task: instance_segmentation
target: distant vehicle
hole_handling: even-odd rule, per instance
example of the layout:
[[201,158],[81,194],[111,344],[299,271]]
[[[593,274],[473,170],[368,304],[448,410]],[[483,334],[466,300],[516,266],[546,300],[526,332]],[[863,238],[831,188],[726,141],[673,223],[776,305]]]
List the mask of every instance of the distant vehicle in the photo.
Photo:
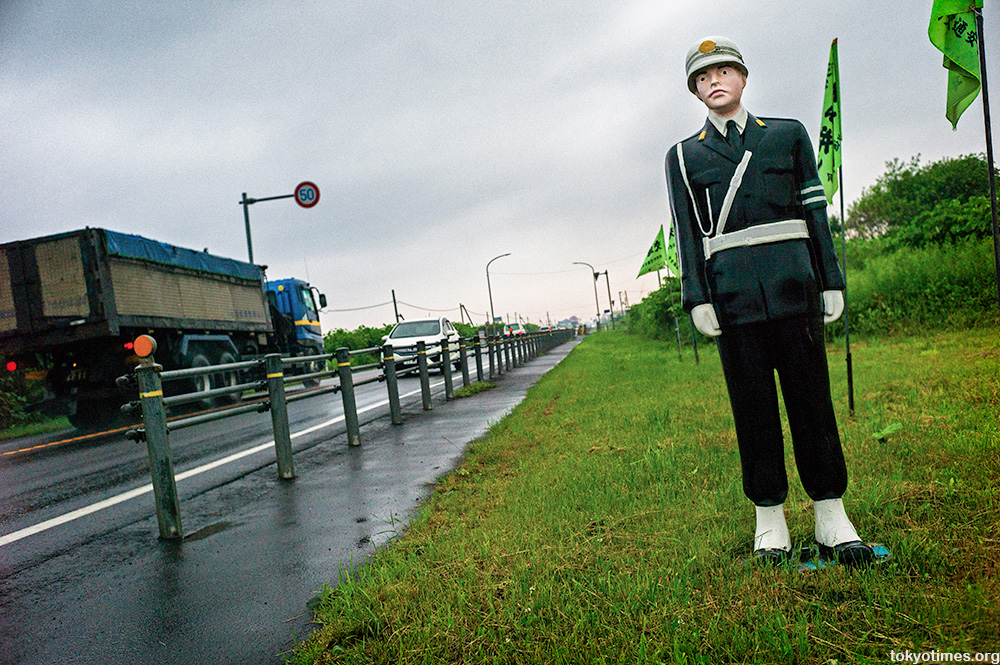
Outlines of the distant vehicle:
[[522,326],[518,323],[511,324],[505,325],[504,330],[504,336],[510,336],[524,335],[527,333]]
[[451,360],[456,368],[460,367],[459,348],[460,334],[446,317],[403,321],[396,324],[387,336],[383,337],[383,344],[391,346],[393,350],[393,358],[398,368],[417,365],[417,343],[422,340],[425,344],[428,363],[440,363],[442,346],[447,343]]
[[[131,347],[138,334],[152,334],[157,343],[156,361],[166,370],[232,363],[278,352],[285,356],[308,356],[324,353],[313,286],[295,278],[265,283],[263,267],[141,237],[98,228],[86,229],[0,245],[0,354],[8,371],[24,371],[26,380],[45,381],[45,397],[32,407],[53,415],[66,414],[74,426],[86,428],[116,424],[125,395],[116,387],[115,378],[132,373],[138,360]],[[238,383],[238,373],[231,372],[170,383],[166,390],[201,391]],[[319,307],[325,307],[325,296],[319,295]]]

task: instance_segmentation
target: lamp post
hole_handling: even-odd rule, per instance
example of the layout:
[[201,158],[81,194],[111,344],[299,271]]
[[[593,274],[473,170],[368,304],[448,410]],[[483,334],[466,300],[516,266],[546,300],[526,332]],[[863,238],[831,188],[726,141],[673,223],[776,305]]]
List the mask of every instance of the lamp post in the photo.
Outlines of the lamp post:
[[596,329],[600,331],[600,309],[597,292],[597,282],[599,274],[590,263],[582,262],[573,262],[573,264],[584,265],[590,268],[594,281],[595,304],[597,313],[596,325]]
[[486,272],[490,305],[490,320],[487,329],[487,333],[489,336],[495,317],[495,312],[492,299],[492,295],[489,274],[489,267],[492,262],[498,259],[511,255],[511,253],[506,253],[495,257],[486,264]]
[[[609,301],[609,314],[611,322],[612,329],[614,329],[614,319],[613,302],[611,297],[610,284],[609,280],[608,271],[606,270],[602,273],[596,273],[599,274],[603,274],[606,278],[606,282],[608,291]],[[596,274],[595,276],[595,290],[596,288]]]

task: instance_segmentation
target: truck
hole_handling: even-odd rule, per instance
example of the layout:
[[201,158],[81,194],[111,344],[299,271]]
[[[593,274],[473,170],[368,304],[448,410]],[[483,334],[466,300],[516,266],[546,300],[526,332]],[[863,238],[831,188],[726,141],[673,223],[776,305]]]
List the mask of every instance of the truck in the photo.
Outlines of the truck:
[[[324,353],[318,311],[326,305],[326,297],[305,281],[293,278],[266,282],[265,267],[112,230],[89,228],[0,245],[0,353],[7,371],[22,371],[27,380],[44,381],[43,397],[34,407],[46,413],[67,415],[72,425],[86,429],[118,423],[124,396],[116,386],[116,378],[131,373],[139,359],[132,351],[133,340],[140,334],[152,335],[157,342],[156,361],[168,370],[239,362],[273,352],[296,358]],[[197,377],[165,389],[174,392],[205,391],[241,380],[236,372]],[[315,360],[305,371],[320,371],[324,363]]]

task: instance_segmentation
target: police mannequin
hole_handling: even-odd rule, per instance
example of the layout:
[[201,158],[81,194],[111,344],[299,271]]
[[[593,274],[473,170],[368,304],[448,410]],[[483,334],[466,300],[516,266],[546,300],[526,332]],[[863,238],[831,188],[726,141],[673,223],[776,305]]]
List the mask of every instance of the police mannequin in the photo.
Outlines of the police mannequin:
[[753,559],[775,563],[785,560],[792,547],[782,507],[788,491],[775,376],[777,372],[788,417],[800,480],[814,503],[815,537],[823,552],[849,565],[863,565],[875,560],[872,548],[861,541],[844,508],[842,498],[847,486],[847,473],[830,396],[823,327],[842,315],[844,281],[834,250],[826,213],[826,202],[808,135],[796,120],[753,117],[740,103],[748,72],[737,45],[724,37],[707,37],[690,48],[685,62],[689,90],[708,108],[709,118],[700,132],[672,147],[666,158],[666,176],[679,253],[683,306],[701,333],[716,338],[736,426],[745,492],[756,507]]

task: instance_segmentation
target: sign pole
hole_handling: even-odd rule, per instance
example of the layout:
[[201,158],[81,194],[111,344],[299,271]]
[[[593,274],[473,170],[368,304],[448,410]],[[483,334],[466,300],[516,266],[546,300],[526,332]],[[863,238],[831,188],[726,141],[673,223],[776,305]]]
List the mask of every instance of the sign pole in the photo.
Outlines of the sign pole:
[[258,199],[248,198],[246,192],[242,193],[242,198],[240,203],[243,207],[248,253],[248,262],[253,264],[253,255],[248,206],[258,202],[290,198],[295,198],[297,204],[304,208],[311,208],[318,203],[320,194],[317,186],[313,182],[305,181],[297,185],[293,194],[268,197]]

